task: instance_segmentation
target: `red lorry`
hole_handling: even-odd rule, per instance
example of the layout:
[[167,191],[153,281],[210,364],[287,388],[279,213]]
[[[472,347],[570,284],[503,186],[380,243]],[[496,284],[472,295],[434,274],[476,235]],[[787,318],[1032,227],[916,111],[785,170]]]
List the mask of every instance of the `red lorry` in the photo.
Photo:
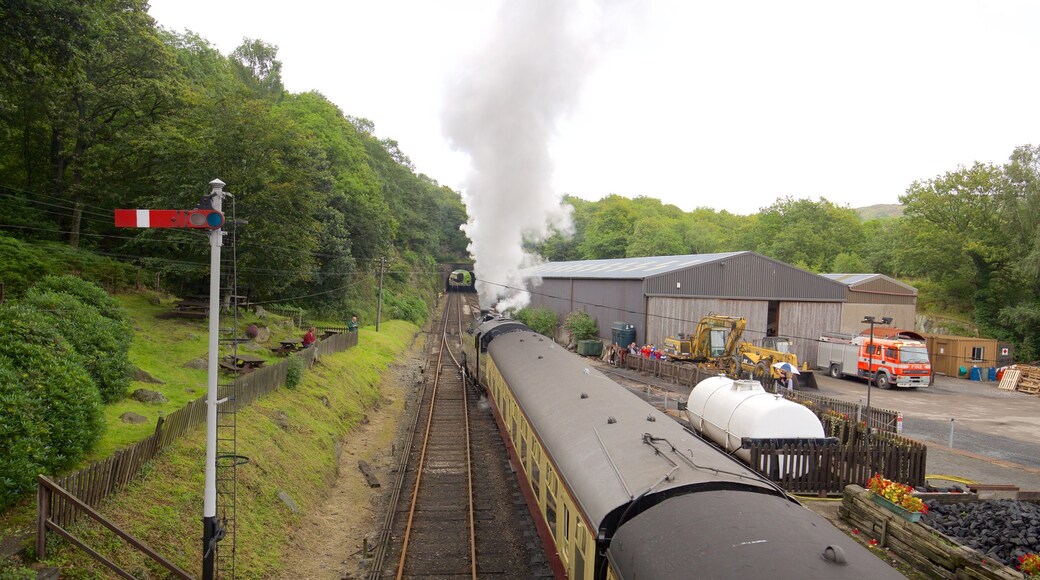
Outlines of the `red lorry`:
[[932,371],[925,341],[900,336],[881,338],[860,335],[853,337],[847,335],[829,334],[820,338],[818,356],[818,367],[826,370],[831,377],[853,376],[866,379],[874,378],[874,384],[886,390],[892,386],[915,388],[930,386]]

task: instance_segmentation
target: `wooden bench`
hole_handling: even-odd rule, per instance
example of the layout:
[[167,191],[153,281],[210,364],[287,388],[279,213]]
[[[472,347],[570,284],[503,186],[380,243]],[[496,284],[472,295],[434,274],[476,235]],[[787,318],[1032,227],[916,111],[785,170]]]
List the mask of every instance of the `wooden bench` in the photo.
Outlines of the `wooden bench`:
[[302,349],[302,339],[292,339],[290,340],[286,340],[280,341],[280,346],[276,348],[271,348],[271,351],[275,354],[281,356],[286,356],[291,353]]
[[236,375],[247,374],[256,369],[251,367],[239,367],[229,361],[221,361],[218,365],[222,370]]
[[257,369],[263,367],[266,362],[266,359],[254,355],[244,354],[239,354],[235,356],[235,366],[239,368]]

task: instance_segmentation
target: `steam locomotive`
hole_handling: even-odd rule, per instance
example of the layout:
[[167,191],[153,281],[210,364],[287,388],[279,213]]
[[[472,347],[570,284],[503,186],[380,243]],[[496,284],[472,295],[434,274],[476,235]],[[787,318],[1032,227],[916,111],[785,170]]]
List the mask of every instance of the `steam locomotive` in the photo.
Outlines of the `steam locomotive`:
[[548,338],[511,319],[484,314],[463,338],[463,362],[468,378],[484,388],[517,472],[526,499],[557,576],[583,580],[650,578],[903,578],[898,572],[815,513],[798,504],[775,485],[692,434],[682,426]]
[[476,280],[476,276],[472,271],[464,269],[456,269],[449,274],[446,283],[446,292],[465,292],[469,293],[476,292],[475,286]]

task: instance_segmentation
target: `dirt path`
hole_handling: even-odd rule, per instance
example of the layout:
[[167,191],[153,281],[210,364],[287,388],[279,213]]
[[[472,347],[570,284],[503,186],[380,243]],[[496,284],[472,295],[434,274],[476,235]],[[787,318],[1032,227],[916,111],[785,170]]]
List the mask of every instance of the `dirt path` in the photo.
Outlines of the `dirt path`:
[[[409,349],[382,377],[381,398],[377,407],[370,410],[365,421],[343,439],[337,479],[328,490],[328,496],[322,504],[305,516],[299,527],[293,531],[285,559],[285,571],[278,577],[284,579],[329,579],[360,578],[367,574],[362,554],[365,537],[372,543],[384,518],[384,493],[393,485],[397,460],[393,451],[397,449],[405,414],[405,403],[412,395],[421,376],[419,370],[423,363],[424,333],[419,333]],[[365,461],[373,468],[380,483],[381,488],[370,488],[358,465],[359,461]]]

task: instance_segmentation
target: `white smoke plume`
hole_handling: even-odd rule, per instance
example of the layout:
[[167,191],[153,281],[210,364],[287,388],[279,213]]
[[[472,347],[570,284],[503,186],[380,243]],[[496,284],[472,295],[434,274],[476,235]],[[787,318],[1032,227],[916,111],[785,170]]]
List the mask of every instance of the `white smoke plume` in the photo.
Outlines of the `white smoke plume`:
[[606,38],[607,23],[617,23],[616,6],[579,0],[504,0],[487,46],[479,48],[449,87],[443,119],[445,132],[456,148],[471,155],[471,170],[463,196],[470,218],[463,228],[471,241],[469,251],[474,260],[482,308],[500,301],[499,308],[527,305],[529,299],[518,271],[536,259],[523,251],[522,241],[542,241],[555,229],[565,233],[571,230],[570,206],[561,206],[561,195],[551,190],[553,166],[549,151],[559,121],[576,106],[584,82]]

